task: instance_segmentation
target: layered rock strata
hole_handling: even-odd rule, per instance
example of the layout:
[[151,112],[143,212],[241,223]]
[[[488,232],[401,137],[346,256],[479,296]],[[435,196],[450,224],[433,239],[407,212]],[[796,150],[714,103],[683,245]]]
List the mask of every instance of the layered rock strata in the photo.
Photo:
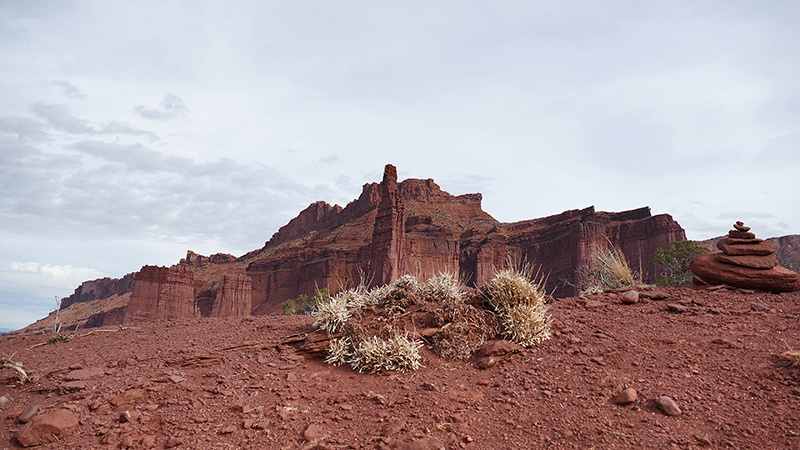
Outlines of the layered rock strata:
[[690,264],[691,271],[704,282],[711,284],[726,284],[737,287],[776,292],[790,292],[800,290],[800,274],[780,266],[775,254],[779,246],[773,241],[765,241],[756,237],[742,222],[738,221],[726,237],[719,240],[716,246],[722,253],[703,254],[694,258]]
[[253,280],[253,313],[280,313],[282,303],[301,294],[312,295],[316,288],[328,288],[333,292],[362,283],[371,286],[388,283],[407,273],[424,280],[441,272],[456,273],[468,286],[480,286],[493,276],[495,268],[505,267],[509,259],[528,262],[547,279],[547,290],[557,296],[573,295],[577,291],[568,284],[576,282],[575,269],[590,262],[590,254],[605,250],[609,244],[620,247],[634,269],[643,273],[645,281],[653,281],[661,269],[650,262],[656,249],[686,238],[683,229],[667,214],[652,216],[648,207],[619,213],[597,212],[593,207],[569,211],[549,217],[514,223],[501,223],[481,209],[482,194],[452,195],[442,190],[433,180],[409,179],[397,183],[396,167],[388,165],[381,184],[366,184],[360,197],[345,208],[314,203],[278,232],[262,249],[244,256],[249,261],[247,272]]
[[513,223],[501,223],[481,209],[482,195],[477,193],[454,196],[444,191],[431,179],[407,179],[398,183],[396,167],[386,165],[381,183],[366,183],[360,196],[345,207],[316,201],[277,231],[263,248],[237,258],[222,253],[206,257],[190,251],[180,264],[170,267],[146,266],[130,277],[130,301],[124,311],[92,318],[92,323],[108,325],[122,316],[125,322],[219,315],[279,314],[285,301],[303,294],[311,297],[316,289],[326,288],[333,292],[363,284],[370,287],[390,283],[406,273],[423,280],[444,272],[455,273],[468,286],[477,287],[491,279],[496,268],[505,267],[510,260],[530,263],[547,281],[546,290],[556,296],[576,295],[576,269],[590,262],[590,256],[612,245],[621,249],[632,267],[643,274],[644,282],[652,282],[661,269],[650,262],[656,249],[685,238],[684,230],[667,214],[652,216],[648,207],[617,213],[595,211],[594,207],[567,211],[553,216]]

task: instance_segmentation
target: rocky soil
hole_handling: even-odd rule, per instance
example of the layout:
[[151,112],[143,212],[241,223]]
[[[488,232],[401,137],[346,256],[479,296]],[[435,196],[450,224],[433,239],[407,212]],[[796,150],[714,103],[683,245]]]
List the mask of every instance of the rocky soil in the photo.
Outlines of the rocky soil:
[[172,320],[122,329],[113,327],[80,331],[73,338],[39,346],[54,335],[0,337],[0,351],[7,362],[20,362],[34,381],[18,386],[16,371],[7,367],[0,374],[0,448],[21,448],[20,440],[47,449],[163,448],[210,449],[507,449],[526,448],[579,449],[673,448],[800,449],[800,369],[791,366],[780,354],[800,347],[800,297],[715,287],[662,289],[661,294],[645,290],[637,303],[625,304],[621,295],[610,293],[556,300],[550,307],[555,337],[537,346],[501,358],[498,363],[482,371],[471,362],[443,361],[424,349],[425,367],[415,372],[359,374],[298,352],[295,348],[312,329],[310,317],[263,316]]

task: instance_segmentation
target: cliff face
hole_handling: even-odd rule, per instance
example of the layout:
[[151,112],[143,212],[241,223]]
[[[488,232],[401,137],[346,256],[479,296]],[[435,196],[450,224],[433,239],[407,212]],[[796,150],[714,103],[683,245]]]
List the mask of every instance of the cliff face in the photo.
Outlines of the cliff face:
[[233,270],[225,275],[224,275],[213,304],[211,316],[215,317],[242,316],[250,315],[252,302],[251,297],[251,278],[242,270]]
[[135,274],[133,288],[129,304],[124,315],[124,323],[132,323],[141,321],[164,320],[195,316],[194,299],[193,274],[192,269],[186,264],[179,264],[169,268],[156,266],[144,266],[141,271]]
[[113,295],[122,295],[126,293],[131,292],[135,275],[132,273],[126,275],[122,278],[116,279],[108,277],[84,282],[77,288],[71,296],[61,299],[60,308],[64,309],[75,303],[89,302],[93,300],[107,298]]
[[659,272],[650,262],[655,249],[686,237],[683,230],[669,215],[651,215],[648,207],[617,213],[598,212],[591,207],[543,218],[513,223],[500,223],[481,209],[481,194],[452,195],[442,190],[433,180],[408,179],[398,183],[396,168],[387,164],[382,182],[364,184],[361,196],[344,207],[318,202],[312,204],[274,234],[264,247],[237,258],[223,253],[206,257],[189,251],[181,263],[169,268],[149,266],[120,280],[97,280],[82,284],[68,302],[84,301],[99,291],[130,292],[130,301],[123,311],[94,318],[94,322],[106,325],[123,318],[124,322],[205,316],[232,316],[280,313],[282,303],[301,294],[312,296],[315,289],[327,288],[332,292],[362,284],[373,286],[390,283],[406,273],[424,280],[441,272],[457,273],[467,285],[478,287],[491,278],[494,267],[504,267],[509,260],[527,261],[547,277],[547,290],[557,296],[575,294],[565,281],[575,283],[575,268],[588,263],[591,254],[613,245],[622,249],[633,268],[642,271],[645,281],[652,281]]
[[479,286],[490,279],[495,267],[504,267],[509,259],[529,262],[547,278],[547,290],[557,296],[573,295],[575,291],[565,281],[575,284],[575,269],[590,262],[590,255],[614,245],[622,249],[633,268],[642,272],[646,281],[652,282],[660,272],[650,261],[656,249],[685,238],[684,230],[668,215],[652,216],[648,207],[617,213],[598,212],[591,207],[539,219],[507,224],[501,223],[482,210],[480,193],[455,196],[443,191],[431,180],[408,179],[398,184],[395,166],[388,165],[380,185],[365,185],[363,194],[345,209],[315,203],[279,231],[262,250],[245,255],[251,259],[247,271],[253,281],[253,312],[258,313],[280,313],[280,304],[301,294],[311,295],[315,288],[328,288],[333,292],[362,283],[371,286],[389,283],[406,273],[425,279],[444,271],[457,273],[468,286]]

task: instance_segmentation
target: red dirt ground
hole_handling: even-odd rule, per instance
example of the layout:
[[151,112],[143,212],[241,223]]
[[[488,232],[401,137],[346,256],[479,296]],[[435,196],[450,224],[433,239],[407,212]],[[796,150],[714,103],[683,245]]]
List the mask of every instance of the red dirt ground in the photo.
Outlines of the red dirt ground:
[[[0,448],[18,448],[16,415],[34,404],[46,412],[66,407],[79,415],[80,425],[58,442],[37,447],[51,449],[163,448],[169,443],[180,449],[391,449],[395,448],[500,449],[534,448],[571,449],[677,448],[800,449],[800,372],[779,355],[787,350],[800,348],[800,297],[730,289],[665,288],[668,298],[625,305],[610,293],[557,300],[550,306],[555,337],[537,346],[509,356],[488,370],[478,370],[469,362],[443,361],[424,349],[425,367],[415,372],[364,374],[326,364],[322,359],[304,357],[282,343],[312,330],[310,317],[261,316],[232,319],[196,319],[148,324],[123,330],[99,331],[65,341],[30,348],[53,336],[1,337],[0,352],[22,363],[35,381],[18,387],[13,370],[0,371],[1,421]],[[70,370],[100,368],[96,376],[68,391],[65,379]],[[655,406],[655,397],[670,396],[683,412],[678,416],[667,416]],[[611,400],[627,386],[637,390],[639,401],[627,406],[619,406]],[[130,421],[119,419],[128,410]]]

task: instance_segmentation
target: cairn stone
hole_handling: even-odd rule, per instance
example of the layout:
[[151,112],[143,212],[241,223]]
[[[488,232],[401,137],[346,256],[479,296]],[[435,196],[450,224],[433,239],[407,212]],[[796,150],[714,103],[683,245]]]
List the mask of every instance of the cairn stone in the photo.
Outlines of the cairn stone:
[[734,225],[734,227],[737,231],[746,232],[750,231],[751,228],[746,226],[744,226],[743,222],[739,221],[737,221]]
[[690,269],[701,280],[710,284],[726,284],[732,286],[749,289],[756,289],[774,292],[790,292],[800,290],[800,274],[780,266],[775,255],[778,247],[776,243],[759,239],[740,220],[734,224],[734,230],[729,231],[727,237],[722,239],[718,242],[717,247],[723,253],[697,255],[690,263]]

